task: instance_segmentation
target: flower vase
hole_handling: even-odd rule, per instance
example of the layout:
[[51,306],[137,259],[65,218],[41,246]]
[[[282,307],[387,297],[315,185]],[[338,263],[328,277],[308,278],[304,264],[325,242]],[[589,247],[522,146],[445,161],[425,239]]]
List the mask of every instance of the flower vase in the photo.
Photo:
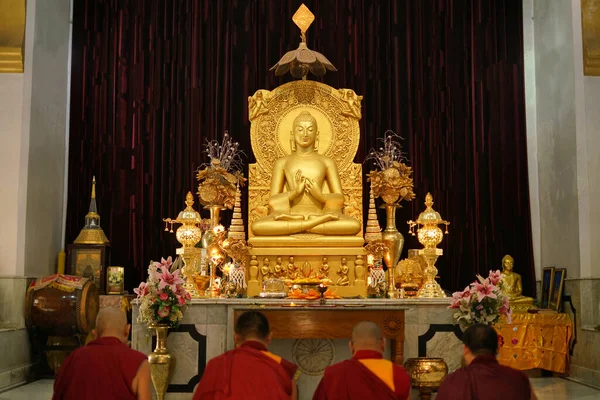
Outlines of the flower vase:
[[396,204],[385,204],[386,216],[387,223],[385,228],[382,233],[382,241],[388,246],[388,250],[384,255],[384,260],[388,270],[393,272],[390,275],[388,294],[393,294],[396,290],[395,285],[393,288],[392,286],[395,276],[395,268],[398,263],[404,244],[404,236],[397,230],[395,222],[396,220],[396,210],[400,207]]
[[169,326],[165,324],[159,324],[150,326],[156,330],[156,347],[154,351],[148,355],[148,360],[150,365],[152,382],[157,395],[158,400],[163,400],[170,381],[175,362],[174,357],[168,353],[166,345]]
[[215,238],[213,230],[220,222],[220,211],[224,208],[219,205],[209,205],[204,207],[204,208],[209,210],[210,214],[210,225],[209,229],[204,232],[201,239],[201,244],[203,248],[207,249],[209,245],[214,242]]

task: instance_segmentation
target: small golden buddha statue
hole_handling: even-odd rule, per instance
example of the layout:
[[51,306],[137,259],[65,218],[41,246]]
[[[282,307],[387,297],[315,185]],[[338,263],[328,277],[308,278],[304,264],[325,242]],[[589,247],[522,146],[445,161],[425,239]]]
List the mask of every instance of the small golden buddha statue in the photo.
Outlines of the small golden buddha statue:
[[316,119],[307,111],[302,111],[294,120],[290,138],[292,151],[290,155],[285,156],[275,161],[273,169],[269,201],[269,215],[253,222],[252,229],[255,236],[283,236],[306,232],[324,235],[355,235],[361,230],[361,222],[343,213],[344,199],[341,183],[335,161],[329,157],[318,153],[318,138],[319,134]]
[[513,271],[514,265],[514,258],[509,255],[505,255],[502,260],[503,290],[508,297],[511,308],[515,311],[525,311],[533,306],[534,299],[522,295],[522,282],[520,274]]

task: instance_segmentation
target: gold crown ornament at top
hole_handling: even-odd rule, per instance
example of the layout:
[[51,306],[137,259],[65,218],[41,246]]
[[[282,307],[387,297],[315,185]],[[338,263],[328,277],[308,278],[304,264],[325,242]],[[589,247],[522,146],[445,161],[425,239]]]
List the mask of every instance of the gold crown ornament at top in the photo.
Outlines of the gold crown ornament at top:
[[89,210],[85,217],[85,225],[75,240],[73,244],[109,244],[109,241],[100,225],[100,216],[97,211],[95,187],[96,183],[95,177],[94,175],[92,183],[91,199],[90,203]]
[[325,74],[326,70],[337,71],[331,62],[322,54],[316,51],[309,49],[306,44],[306,31],[315,19],[314,15],[303,3],[293,16],[292,20],[301,29],[301,41],[297,49],[286,53],[270,70],[275,70],[275,75],[280,76],[284,75],[289,71],[293,77],[305,80],[309,71],[316,76],[321,76]]

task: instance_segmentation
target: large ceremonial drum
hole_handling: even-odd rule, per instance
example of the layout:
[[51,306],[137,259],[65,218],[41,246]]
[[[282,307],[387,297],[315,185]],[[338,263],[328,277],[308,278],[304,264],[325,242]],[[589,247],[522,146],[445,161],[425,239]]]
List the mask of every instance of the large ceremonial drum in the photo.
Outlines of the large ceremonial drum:
[[83,277],[63,275],[55,275],[39,279],[32,283],[27,292],[25,316],[27,328],[31,330],[51,336],[69,336],[77,334],[84,335],[88,333],[94,328],[95,320],[99,310],[99,292],[94,283]]

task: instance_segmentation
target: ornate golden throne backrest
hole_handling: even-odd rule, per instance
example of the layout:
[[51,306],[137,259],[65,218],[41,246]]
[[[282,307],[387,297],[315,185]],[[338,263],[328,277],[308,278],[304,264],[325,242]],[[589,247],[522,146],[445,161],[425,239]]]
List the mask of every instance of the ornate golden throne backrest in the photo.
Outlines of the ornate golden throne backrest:
[[[354,217],[362,223],[362,165],[353,162],[360,140],[359,121],[361,117],[361,104],[362,96],[357,96],[351,89],[335,89],[323,83],[307,80],[299,80],[282,85],[272,91],[258,90],[249,100],[249,119],[251,123],[251,147],[257,162],[249,165],[248,227],[255,221],[267,215],[273,165],[275,161],[291,152],[290,135],[294,118],[302,111],[308,111],[316,118],[319,132],[318,145],[318,152],[327,156],[336,161],[345,197],[344,214]],[[250,227],[248,237],[254,236]],[[356,235],[362,236],[362,231]]]

